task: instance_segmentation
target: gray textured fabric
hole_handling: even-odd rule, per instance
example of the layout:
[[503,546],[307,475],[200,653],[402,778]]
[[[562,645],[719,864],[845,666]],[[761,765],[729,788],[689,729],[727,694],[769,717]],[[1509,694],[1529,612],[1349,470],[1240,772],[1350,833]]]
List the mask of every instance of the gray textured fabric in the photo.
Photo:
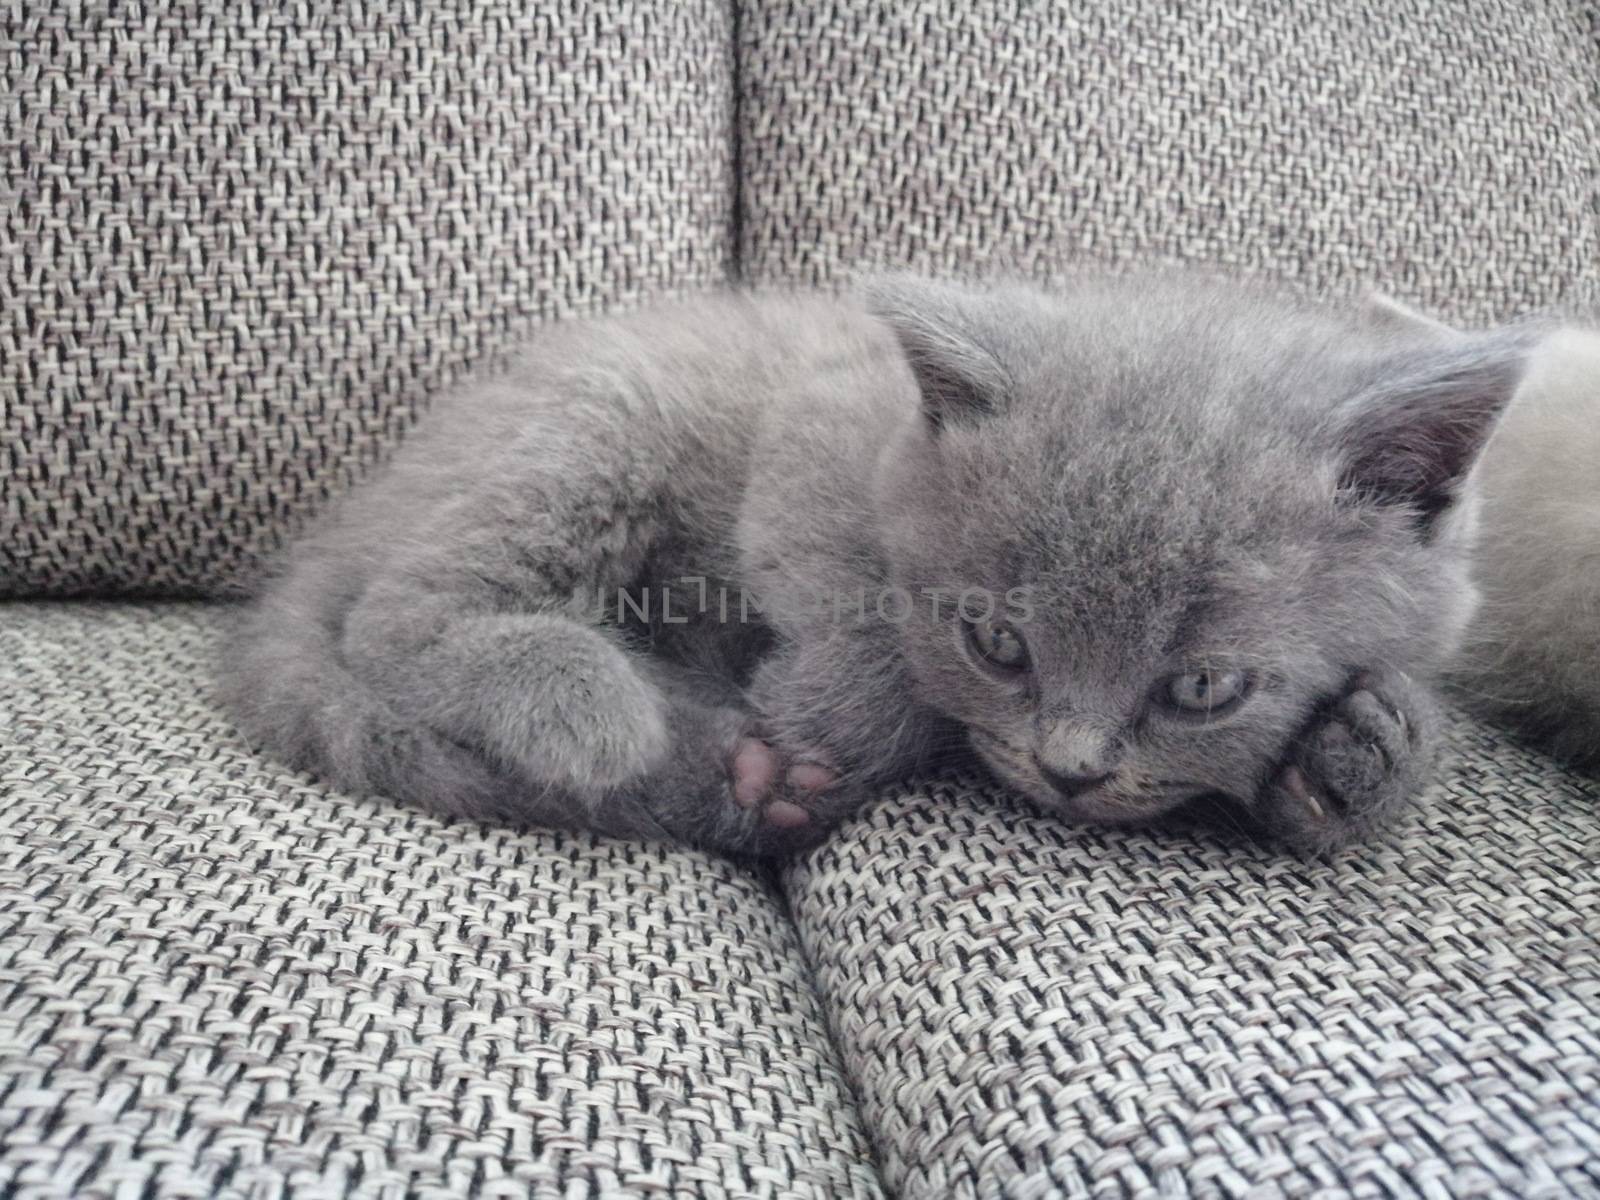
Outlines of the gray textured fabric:
[[393,805],[342,800],[247,753],[202,694],[219,614],[187,607],[0,606],[0,1193],[21,1196],[505,1196],[509,1195],[874,1196],[879,1189],[791,927],[773,893],[753,876],[713,857],[653,845],[445,824]]
[[1570,775],[1482,726],[1463,722],[1452,731],[1450,760],[1428,803],[1389,838],[1313,866],[1205,835],[1077,832],[970,787],[917,788],[884,803],[789,874],[790,898],[889,1185],[906,1198],[961,1196],[1232,1197],[1600,1196],[1600,783]]
[[1481,0],[1441,7],[1423,0],[1286,0],[1246,5],[1199,4],[921,0],[902,4],[752,0],[741,15],[742,262],[755,280],[826,281],[857,262],[881,262],[949,272],[999,266],[1049,276],[1071,261],[1202,260],[1291,277],[1319,290],[1374,283],[1444,314],[1472,321],[1544,304],[1600,309],[1597,119],[1591,5],[1575,8],[1566,0]]
[[538,320],[722,281],[731,251],[731,12],[717,0],[567,0],[555,3],[378,0],[357,5],[252,5],[213,0],[159,0],[137,5],[8,4],[0,22],[0,595],[91,591],[218,591],[240,580],[285,531],[379,458],[438,389]]
[[[245,752],[203,695],[219,614],[189,607],[0,607],[0,1193],[24,1195],[879,1195],[861,1117],[901,1195],[1600,1195],[1600,790],[1470,724],[1432,805],[1387,842],[1314,868],[1214,839],[1071,831],[963,785],[892,797],[788,877],[823,1006],[779,902],[757,879],[713,858],[651,846],[442,823],[398,807],[344,801]],[[1548,303],[1599,309],[1600,12],[1592,2],[1200,5],[938,0],[892,5],[753,0],[740,6],[742,241],[732,245],[733,8],[710,0],[258,6],[162,0],[138,6],[11,5],[0,28],[0,594],[229,589],[301,518],[379,459],[434,392],[536,321],[720,281],[737,249],[751,279],[826,282],[862,259],[954,271],[999,264],[1049,276],[1074,259],[1205,258],[1338,289],[1369,281],[1469,321]],[[824,1007],[846,1054],[841,1066],[824,1036]]]

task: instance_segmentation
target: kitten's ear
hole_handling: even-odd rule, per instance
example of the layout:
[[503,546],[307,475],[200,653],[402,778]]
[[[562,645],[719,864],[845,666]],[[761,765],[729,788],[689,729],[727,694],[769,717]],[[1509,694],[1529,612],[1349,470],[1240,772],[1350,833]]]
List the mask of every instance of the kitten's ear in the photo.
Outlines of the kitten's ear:
[[1413,508],[1424,533],[1450,507],[1521,379],[1537,336],[1532,328],[1517,328],[1484,335],[1468,335],[1385,362],[1379,380],[1339,410],[1337,436],[1343,451],[1341,486],[1361,495]]
[[1372,328],[1399,333],[1408,333],[1440,340],[1463,340],[1469,335],[1422,312],[1383,292],[1373,291],[1364,296],[1360,312]]
[[974,421],[997,410],[1010,387],[1009,376],[996,356],[985,346],[972,309],[973,296],[958,287],[907,276],[878,276],[863,281],[860,290],[866,307],[887,324],[899,343],[921,394],[924,414],[935,433],[953,425]]

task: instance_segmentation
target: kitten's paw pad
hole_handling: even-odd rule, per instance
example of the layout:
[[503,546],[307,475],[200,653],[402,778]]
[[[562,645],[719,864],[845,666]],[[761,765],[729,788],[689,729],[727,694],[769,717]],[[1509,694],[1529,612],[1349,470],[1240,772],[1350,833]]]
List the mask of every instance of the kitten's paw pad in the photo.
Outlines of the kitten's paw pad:
[[812,815],[810,811],[790,801],[778,799],[770,802],[763,811],[763,817],[767,823],[780,830],[795,830],[804,828],[811,823]]
[[746,826],[763,853],[785,853],[816,842],[826,832],[830,795],[839,785],[839,775],[821,753],[811,751],[794,754],[785,753],[755,734],[747,733],[738,737],[727,759],[728,781],[733,803],[750,824]]
[[783,786],[784,798],[777,798],[767,805],[763,815],[768,823],[779,829],[792,831],[804,828],[812,822],[813,814],[805,805],[818,801],[840,781],[837,773],[814,756],[807,756],[796,760],[784,773]]
[[741,808],[752,809],[764,804],[770,797],[780,769],[779,755],[770,745],[756,738],[742,737],[738,741],[731,759],[730,772],[734,800]]
[[1418,791],[1426,779],[1434,758],[1423,732],[1431,719],[1431,699],[1403,673],[1363,672],[1352,679],[1349,690],[1320,712],[1290,748],[1288,758],[1265,793],[1265,814],[1269,825],[1280,838],[1304,850],[1322,850],[1364,835]]
[[811,762],[796,762],[785,770],[782,757],[772,746],[759,738],[744,736],[738,740],[730,760],[730,780],[734,802],[742,809],[757,811],[760,820],[780,830],[797,830],[811,823],[811,812],[785,795],[800,798],[824,789],[834,781],[834,773],[819,764]]
[[789,767],[784,777],[786,788],[792,792],[802,794],[815,794],[824,792],[835,786],[838,781],[837,773],[829,767],[818,761],[802,760]]
[[783,775],[783,796],[769,804],[764,814],[768,823],[785,830],[797,830],[811,824],[814,816],[810,806],[826,807],[826,795],[840,784],[840,776],[819,752],[808,751],[796,756]]

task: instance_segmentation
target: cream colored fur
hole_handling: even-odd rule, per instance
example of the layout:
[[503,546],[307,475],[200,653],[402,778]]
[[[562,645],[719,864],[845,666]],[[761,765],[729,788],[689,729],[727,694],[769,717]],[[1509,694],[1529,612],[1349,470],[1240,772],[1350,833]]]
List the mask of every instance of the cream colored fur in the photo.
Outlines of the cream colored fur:
[[1457,684],[1472,700],[1542,738],[1565,757],[1600,763],[1600,332],[1569,328],[1555,332],[1536,348],[1528,371],[1478,464],[1471,483],[1479,498],[1479,531],[1473,573],[1482,597],[1458,661]]

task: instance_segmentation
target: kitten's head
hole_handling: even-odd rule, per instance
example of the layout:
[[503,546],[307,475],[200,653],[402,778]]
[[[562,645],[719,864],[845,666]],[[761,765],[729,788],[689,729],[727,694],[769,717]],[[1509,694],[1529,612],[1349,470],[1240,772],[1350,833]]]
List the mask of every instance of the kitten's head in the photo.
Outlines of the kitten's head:
[[869,290],[869,305],[894,329],[921,397],[920,410],[882,457],[874,498],[894,584],[920,598],[902,629],[904,653],[926,702],[966,726],[973,746],[999,776],[1047,807],[1079,820],[1145,821],[1205,793],[1252,802],[1307,719],[1357,671],[1377,665],[1428,675],[1459,639],[1474,602],[1464,559],[1471,513],[1463,481],[1521,371],[1525,339],[1334,316],[1221,286],[1146,279],[1086,282],[1057,297],[1020,287],[972,288],[889,280]]

